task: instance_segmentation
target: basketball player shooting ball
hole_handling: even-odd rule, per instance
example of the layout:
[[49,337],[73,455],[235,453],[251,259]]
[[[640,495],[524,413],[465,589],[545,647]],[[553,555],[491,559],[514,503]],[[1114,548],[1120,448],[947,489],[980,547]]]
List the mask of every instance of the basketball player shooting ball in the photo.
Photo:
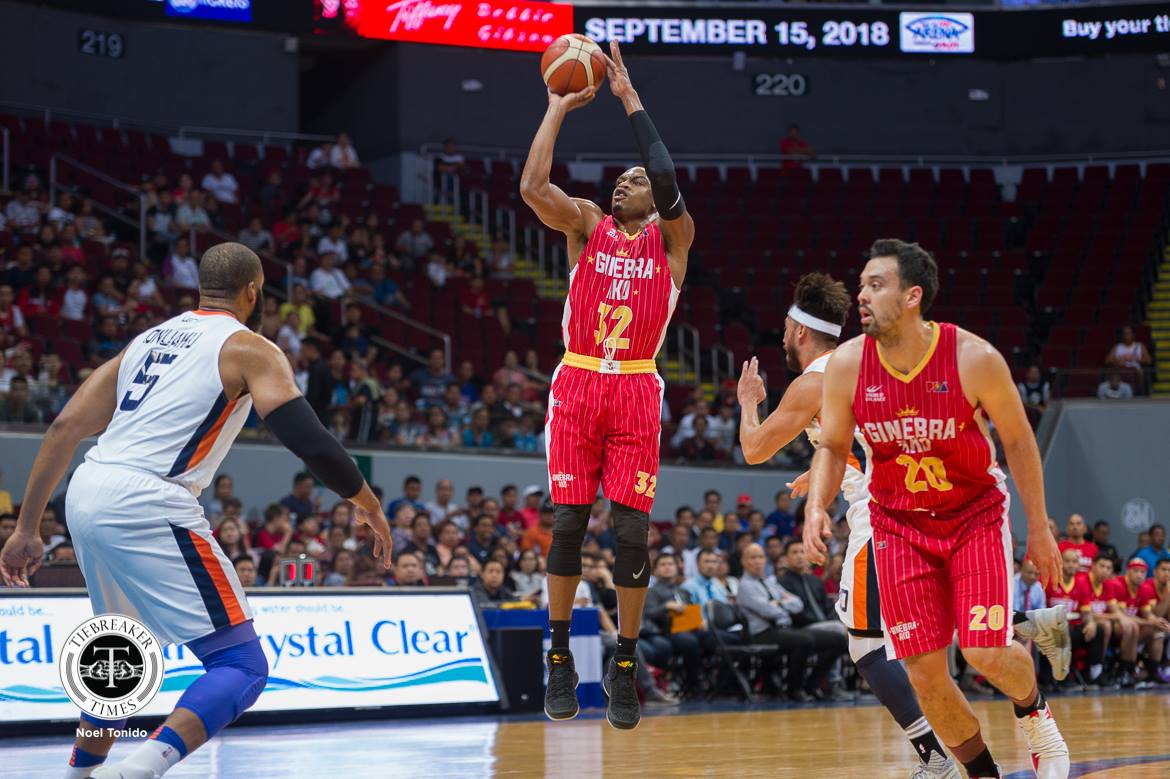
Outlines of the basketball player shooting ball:
[[533,141],[522,175],[521,195],[545,225],[565,233],[570,264],[569,289],[562,323],[566,352],[552,379],[546,425],[546,440],[551,497],[556,509],[553,541],[548,557],[551,645],[545,711],[552,720],[572,719],[579,712],[575,688],[578,679],[568,641],[572,604],[581,573],[581,550],[590,512],[599,484],[612,503],[617,546],[614,575],[619,602],[618,648],[602,683],[609,696],[607,719],[614,728],[634,729],[641,718],[635,684],[636,648],[648,580],[648,531],[658,472],[661,404],[664,388],[655,363],[685,275],[695,227],[677,187],[674,164],[631,83],[616,41],[605,63],[612,93],[622,101],[644,164],[619,175],[612,197],[612,215],[607,215],[592,201],[570,197],[549,181],[555,140],[567,113],[592,101],[597,87],[562,96],[549,89],[547,111]]
[[[850,453],[840,485],[848,505],[846,517],[850,531],[836,611],[849,632],[850,655],[867,684],[905,732],[920,760],[911,779],[961,779],[957,765],[948,758],[922,711],[903,665],[886,657],[870,519],[869,490],[871,455],[860,431],[853,433],[867,460],[864,465]],[[761,424],[756,409],[767,396],[756,358],[744,363],[737,391],[742,409],[740,432],[741,448],[749,465],[767,461],[804,431],[815,448],[821,440],[820,416],[824,369],[837,346],[851,303],[844,285],[823,273],[809,273],[799,280],[785,324],[783,343],[788,369],[802,374],[790,383],[776,409]],[[1067,667],[1070,659],[1061,609],[1048,609],[1017,615],[1021,622],[1027,621],[1038,645],[1052,661],[1054,668]],[[789,485],[797,498],[807,490],[807,473]]]
[[881,239],[870,248],[858,298],[863,335],[843,343],[829,359],[823,376],[820,443],[813,458],[804,536],[810,561],[824,562],[831,521],[827,512],[840,488],[858,429],[869,455],[869,511],[883,619],[896,657],[903,660],[926,718],[971,777],[1002,777],[982,737],[978,719],[948,672],[946,652],[957,627],[960,647],[968,662],[1011,700],[1039,779],[1062,779],[1069,775],[1069,751],[1037,683],[1031,655],[1013,639],[1012,588],[1013,560],[1005,477],[997,462],[985,415],[996,425],[1028,518],[1028,553],[1046,583],[1060,576],[1060,555],[1048,528],[1041,464],[1037,445],[1005,360],[988,342],[951,324],[923,320],[939,288],[936,260],[917,244]]
[[26,586],[44,554],[37,527],[45,506],[84,437],[101,434],[70,482],[66,498],[68,522],[95,615],[114,612],[139,619],[163,643],[186,644],[207,670],[187,688],[164,724],[117,765],[102,765],[126,720],[102,720],[84,712],[65,778],[156,779],[228,725],[255,702],[266,685],[268,667],[238,575],[214,537],[196,497],[212,479],[253,406],[275,436],[329,488],[356,505],[355,517],[375,532],[374,554],[390,566],[391,534],[379,502],[350,457],[324,427],[298,389],[286,357],[274,344],[257,334],[263,309],[263,270],[257,254],[240,243],[223,243],[206,250],[199,265],[200,308],[173,318],[135,338],[118,356],[98,368],[83,384],[49,428],[30,473],[17,528],[0,553],[0,573],[6,585]]

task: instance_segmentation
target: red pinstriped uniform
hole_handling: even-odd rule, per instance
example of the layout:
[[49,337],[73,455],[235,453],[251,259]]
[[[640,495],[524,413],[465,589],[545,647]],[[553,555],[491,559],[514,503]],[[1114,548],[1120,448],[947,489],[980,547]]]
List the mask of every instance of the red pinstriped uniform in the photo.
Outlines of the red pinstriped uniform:
[[1008,496],[981,410],[972,407],[963,393],[958,372],[956,327],[946,323],[930,323],[934,333],[930,349],[916,367],[904,375],[884,362],[875,340],[866,336],[853,407],[857,423],[872,449],[870,507],[883,617],[897,657],[903,658],[948,646],[957,626],[962,647],[1005,646],[1011,639],[1012,547],[1008,524]]
[[658,469],[663,383],[653,365],[678,299],[659,226],[654,221],[634,236],[623,233],[610,215],[597,225],[571,275],[562,324],[567,353],[552,379],[546,426],[546,437],[551,499],[558,504],[591,504],[600,485],[606,497],[647,513],[652,509]]

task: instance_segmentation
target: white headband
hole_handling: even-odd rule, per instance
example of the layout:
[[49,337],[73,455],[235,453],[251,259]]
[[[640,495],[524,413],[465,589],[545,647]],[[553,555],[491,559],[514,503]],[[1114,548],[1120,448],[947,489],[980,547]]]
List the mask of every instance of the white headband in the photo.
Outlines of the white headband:
[[818,318],[811,315],[798,308],[796,305],[792,305],[788,311],[788,316],[800,324],[810,328],[835,337],[839,337],[842,331],[842,326]]

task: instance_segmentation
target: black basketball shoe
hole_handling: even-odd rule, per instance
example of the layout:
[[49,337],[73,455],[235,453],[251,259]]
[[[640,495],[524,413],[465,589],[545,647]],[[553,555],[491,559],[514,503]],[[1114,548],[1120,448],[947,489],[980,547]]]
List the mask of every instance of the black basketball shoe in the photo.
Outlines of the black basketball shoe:
[[640,707],[636,689],[637,660],[633,658],[620,658],[615,656],[611,661],[603,682],[603,688],[608,697],[607,720],[612,727],[619,729],[633,729],[640,723]]
[[576,689],[579,678],[575,668],[573,655],[569,649],[551,649],[547,655],[549,674],[547,684],[544,708],[547,716],[553,720],[567,720],[575,718],[579,711]]

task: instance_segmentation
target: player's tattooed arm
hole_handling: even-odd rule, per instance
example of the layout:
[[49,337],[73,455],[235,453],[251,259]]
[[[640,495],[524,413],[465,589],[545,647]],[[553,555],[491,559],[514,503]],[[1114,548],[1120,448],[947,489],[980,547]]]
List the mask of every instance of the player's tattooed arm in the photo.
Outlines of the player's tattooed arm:
[[1019,493],[1028,521],[1028,556],[1038,566],[1045,587],[1052,581],[1059,581],[1061,574],[1061,557],[1055,540],[1049,531],[1041,460],[1036,440],[1008,366],[1002,355],[988,341],[960,329],[958,339],[958,364],[961,383],[969,401],[975,406],[983,409],[994,424],[1003,446],[1007,463]]
[[752,465],[766,462],[798,436],[817,414],[821,400],[821,374],[813,373],[800,376],[789,385],[778,406],[762,423],[759,419],[757,408],[766,396],[763,381],[759,374],[757,357],[744,363],[738,388],[738,395],[742,413],[739,438],[745,461]]
[[808,558],[815,564],[823,564],[827,558],[827,547],[824,541],[831,536],[831,519],[826,510],[833,504],[840,489],[852,443],[856,426],[852,405],[860,368],[862,336],[846,342],[836,349],[828,361],[822,382],[822,394],[820,411],[821,439],[812,461],[809,492],[806,508],[803,540]]

